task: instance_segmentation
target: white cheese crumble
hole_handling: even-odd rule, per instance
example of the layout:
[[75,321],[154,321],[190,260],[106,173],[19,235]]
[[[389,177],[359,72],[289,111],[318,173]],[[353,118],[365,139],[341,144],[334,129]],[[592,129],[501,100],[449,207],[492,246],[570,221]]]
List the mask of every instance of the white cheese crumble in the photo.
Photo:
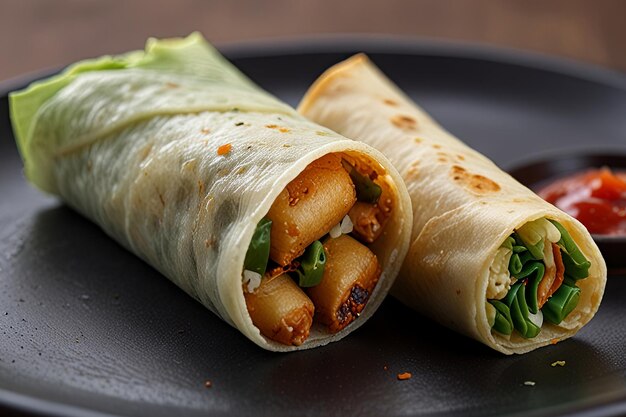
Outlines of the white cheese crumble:
[[496,299],[498,300],[504,298],[508,292],[511,286],[511,279],[508,267],[510,259],[512,255],[512,251],[505,247],[500,247],[497,251],[493,261],[489,269],[489,280],[486,295],[487,299]]
[[329,232],[330,238],[337,238],[344,234],[350,234],[353,230],[353,224],[349,216],[350,215],[346,215],[341,222],[335,225]]
[[250,294],[260,286],[262,276],[258,273],[253,271],[247,270],[243,270],[243,283],[247,285],[247,290]]
[[346,215],[341,222],[341,226],[340,226],[342,234],[348,234],[352,232],[353,230],[353,224],[349,216],[350,215]]

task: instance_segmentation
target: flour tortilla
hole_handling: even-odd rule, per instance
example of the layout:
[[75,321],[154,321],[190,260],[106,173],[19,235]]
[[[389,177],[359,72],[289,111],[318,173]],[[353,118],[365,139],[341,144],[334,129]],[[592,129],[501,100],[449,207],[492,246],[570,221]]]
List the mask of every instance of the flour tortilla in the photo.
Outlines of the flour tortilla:
[[[145,51],[81,62],[54,77],[11,95],[12,120],[27,177],[36,187],[58,196],[97,225],[255,343],[268,350],[283,351],[311,348],[338,340],[364,323],[376,310],[392,285],[409,245],[411,222],[410,200],[400,177],[385,157],[367,145],[347,139],[300,116],[296,111],[258,88],[225,59],[197,33],[183,39],[149,40]],[[374,165],[392,186],[395,209],[381,239],[371,246],[382,266],[382,276],[361,317],[338,334],[329,334],[324,327],[314,326],[308,340],[299,347],[283,345],[263,337],[248,314],[242,288],[242,272],[245,255],[257,223],[262,219],[281,190],[311,162],[333,152],[342,152]]]
[[[408,188],[413,208],[413,226],[410,249],[398,279],[391,293],[407,305],[451,328],[506,354],[525,352],[572,336],[594,316],[600,304],[606,283],[606,266],[599,250],[583,225],[543,200],[500,169],[486,157],[470,148],[446,131],[396,87],[365,55],[359,54],[331,68],[320,77],[306,94],[299,107],[301,114],[339,133],[372,146],[383,152],[400,172]],[[524,339],[515,333],[509,337],[491,331],[485,309],[489,269],[498,248],[513,231],[528,222],[542,217],[557,220],[564,226],[592,265],[589,277],[577,282],[582,292],[578,306],[560,325],[544,324],[539,335],[532,339]]]

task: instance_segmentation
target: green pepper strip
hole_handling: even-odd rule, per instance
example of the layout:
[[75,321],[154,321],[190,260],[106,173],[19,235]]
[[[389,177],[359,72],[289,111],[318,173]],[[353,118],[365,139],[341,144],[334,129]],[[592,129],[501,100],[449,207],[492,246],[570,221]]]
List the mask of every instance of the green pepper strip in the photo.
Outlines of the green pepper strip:
[[357,169],[346,161],[342,159],[342,163],[344,167],[348,172],[355,186],[357,199],[359,201],[373,204],[377,203],[382,193],[381,187],[372,181],[369,176],[363,175],[357,171]]
[[545,304],[542,309],[545,318],[555,324],[560,324],[574,309],[579,301],[581,291],[579,287],[562,284],[559,288]]
[[533,256],[525,247],[521,246],[513,246],[513,253],[509,262],[509,271],[512,277],[518,278],[518,276],[521,272],[524,266],[528,261],[533,260]]
[[269,257],[270,247],[270,236],[272,221],[264,217],[257,225],[246,254],[244,264],[244,269],[256,272],[262,275],[265,273]]
[[541,262],[534,261],[526,264],[517,277],[520,280],[529,277],[526,285],[527,289],[526,296],[526,302],[531,313],[535,314],[539,311],[538,304],[537,293],[539,284],[543,278],[545,271],[545,265]]
[[495,320],[492,328],[498,332],[505,335],[510,335],[513,330],[513,324],[510,312],[509,307],[500,301],[496,300],[488,300],[495,308],[496,312]]
[[306,249],[304,253],[299,259],[300,265],[295,272],[298,277],[300,287],[312,287],[317,285],[322,281],[326,260],[326,256],[323,244],[319,241],[315,241]]
[[510,275],[516,277],[521,271],[523,267],[519,254],[513,253],[510,259],[509,263],[509,267],[508,267]]
[[522,282],[518,282],[512,286],[507,295],[503,300],[504,303],[509,306],[514,327],[520,334],[523,338],[533,338],[537,336],[540,331],[540,327],[537,326],[528,319],[529,312],[525,297],[525,287]]
[[591,264],[582,253],[565,228],[561,224],[554,220],[550,220],[557,228],[561,234],[561,238],[557,244],[561,249],[562,257],[565,269],[565,274],[575,280],[582,279],[588,277]]

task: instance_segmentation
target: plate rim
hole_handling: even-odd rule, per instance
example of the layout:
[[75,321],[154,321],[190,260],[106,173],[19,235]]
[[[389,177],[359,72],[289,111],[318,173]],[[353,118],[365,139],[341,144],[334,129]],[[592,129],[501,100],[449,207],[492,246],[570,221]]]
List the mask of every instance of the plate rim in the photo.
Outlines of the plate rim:
[[[264,58],[313,54],[350,54],[359,51],[375,54],[406,55],[460,59],[466,59],[519,66],[536,70],[545,71],[606,85],[626,92],[626,72],[601,66],[593,63],[531,50],[500,46],[485,43],[403,35],[369,34],[328,34],[270,37],[228,42],[214,43],[217,49],[230,60]],[[56,74],[72,63],[61,66],[45,67],[31,71],[0,81],[0,98],[6,96],[12,91],[22,89],[32,82]]]

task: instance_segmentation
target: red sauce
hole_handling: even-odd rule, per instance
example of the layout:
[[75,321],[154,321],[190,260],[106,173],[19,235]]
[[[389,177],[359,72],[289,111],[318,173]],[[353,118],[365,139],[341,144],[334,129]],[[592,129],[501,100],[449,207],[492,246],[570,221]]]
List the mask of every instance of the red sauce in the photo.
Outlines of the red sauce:
[[589,170],[560,179],[541,189],[538,193],[541,197],[579,220],[586,226],[590,233],[608,235],[626,235],[626,172],[614,172],[607,168]]

